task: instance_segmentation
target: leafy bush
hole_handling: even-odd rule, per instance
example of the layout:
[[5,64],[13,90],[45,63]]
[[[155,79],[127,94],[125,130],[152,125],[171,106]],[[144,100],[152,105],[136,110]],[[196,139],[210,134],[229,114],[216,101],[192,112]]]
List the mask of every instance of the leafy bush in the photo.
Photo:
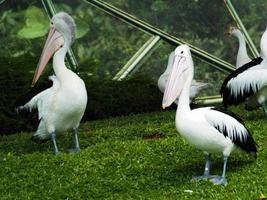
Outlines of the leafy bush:
[[88,120],[95,119],[103,118],[111,116],[118,116],[132,114],[134,113],[147,112],[158,110],[161,108],[161,103],[162,95],[159,91],[156,85],[151,83],[147,77],[140,77],[122,81],[101,80],[97,79],[84,79],[86,83],[88,94],[88,104],[86,112],[84,119]]

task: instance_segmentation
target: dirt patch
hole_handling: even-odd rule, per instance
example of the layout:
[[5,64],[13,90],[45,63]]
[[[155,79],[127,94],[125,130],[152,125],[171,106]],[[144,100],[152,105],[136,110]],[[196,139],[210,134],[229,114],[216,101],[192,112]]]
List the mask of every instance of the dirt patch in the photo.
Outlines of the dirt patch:
[[155,133],[151,133],[147,135],[144,135],[143,138],[145,140],[154,140],[161,139],[165,138],[165,137],[164,133],[158,132],[153,132]]

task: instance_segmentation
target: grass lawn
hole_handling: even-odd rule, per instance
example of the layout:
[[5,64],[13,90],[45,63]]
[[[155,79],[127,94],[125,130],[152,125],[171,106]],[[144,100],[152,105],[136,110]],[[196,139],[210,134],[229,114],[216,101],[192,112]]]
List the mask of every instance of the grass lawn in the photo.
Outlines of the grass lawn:
[[[253,157],[242,152],[232,153],[228,163],[227,176],[228,186],[215,186],[209,181],[191,182],[191,176],[203,174],[204,156],[202,152],[192,147],[177,133],[174,123],[174,111],[157,112],[83,123],[79,130],[80,142],[82,151],[76,154],[70,154],[65,151],[72,146],[72,135],[69,133],[58,138],[58,143],[61,153],[58,157],[53,155],[51,142],[36,144],[30,141],[31,133],[16,134],[0,137],[0,199],[122,199],[229,199],[233,200],[238,199],[260,199],[261,194],[267,196],[267,120],[263,113],[259,111],[249,113],[241,109],[234,109],[242,117],[259,145],[258,159],[255,161]],[[222,174],[222,155],[214,155],[211,171],[214,174]],[[193,190],[190,194],[184,190]]]

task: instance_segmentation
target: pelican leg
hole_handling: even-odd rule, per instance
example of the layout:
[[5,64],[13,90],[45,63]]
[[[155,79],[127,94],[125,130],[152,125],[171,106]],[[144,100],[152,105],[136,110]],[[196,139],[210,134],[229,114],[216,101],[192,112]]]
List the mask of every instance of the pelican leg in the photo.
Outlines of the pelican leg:
[[54,147],[54,154],[57,155],[60,153],[57,146],[56,139],[56,135],[54,131],[51,135],[51,137]]
[[264,103],[262,106],[264,112],[267,117],[267,105]]
[[205,164],[204,174],[201,176],[195,176],[191,179],[196,180],[203,180],[210,179],[214,177],[213,175],[210,175],[210,164],[211,166],[210,154],[206,153],[205,156],[206,163]]
[[70,149],[69,150],[70,153],[75,153],[81,150],[80,149],[78,138],[78,133],[77,128],[74,128],[73,131],[73,138],[75,147]]
[[219,176],[212,179],[210,180],[216,185],[222,185],[226,186],[227,184],[227,180],[225,176],[226,174],[226,168],[227,164],[228,156],[224,156],[224,158],[223,171],[222,176]]

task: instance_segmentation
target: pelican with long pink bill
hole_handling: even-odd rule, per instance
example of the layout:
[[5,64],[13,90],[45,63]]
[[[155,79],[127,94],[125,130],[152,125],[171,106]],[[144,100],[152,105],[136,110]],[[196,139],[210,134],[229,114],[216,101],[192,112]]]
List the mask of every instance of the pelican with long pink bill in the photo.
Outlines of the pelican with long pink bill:
[[55,75],[49,77],[49,79],[53,81],[53,86],[41,92],[32,98],[29,102],[24,105],[19,107],[19,109],[29,109],[30,111],[34,108],[38,108],[38,114],[40,122],[37,130],[33,136],[33,140],[40,142],[51,138],[54,148],[54,153],[58,154],[59,152],[56,140],[56,136],[61,133],[70,129],[73,129],[73,134],[75,147],[69,150],[72,152],[76,152],[80,150],[77,130],[86,108],[87,102],[87,93],[85,85],[82,79],[76,74],[67,68],[64,61],[68,50],[74,41],[76,28],[74,21],[67,13],[61,12],[52,17],[50,25],[51,28],[47,39],[39,62],[32,82],[32,87],[36,83],[44,70],[49,60],[53,55],[53,67]]
[[[201,176],[194,177],[195,180],[210,179],[215,184],[220,184],[227,185],[226,174],[226,170],[227,160],[230,154],[234,149],[239,148],[247,152],[256,155],[257,150],[256,143],[252,137],[248,129],[242,124],[240,119],[231,112],[221,109],[217,109],[213,107],[207,107],[191,110],[189,104],[189,100],[190,86],[193,79],[194,69],[194,65],[189,47],[185,45],[181,45],[175,49],[173,66],[166,86],[162,103],[163,108],[170,106],[174,102],[177,97],[179,97],[175,120],[176,127],[178,131],[190,144],[204,152],[206,160],[204,174]],[[222,153],[224,162],[222,176],[210,175],[210,164],[211,166],[210,155],[214,153]]]

